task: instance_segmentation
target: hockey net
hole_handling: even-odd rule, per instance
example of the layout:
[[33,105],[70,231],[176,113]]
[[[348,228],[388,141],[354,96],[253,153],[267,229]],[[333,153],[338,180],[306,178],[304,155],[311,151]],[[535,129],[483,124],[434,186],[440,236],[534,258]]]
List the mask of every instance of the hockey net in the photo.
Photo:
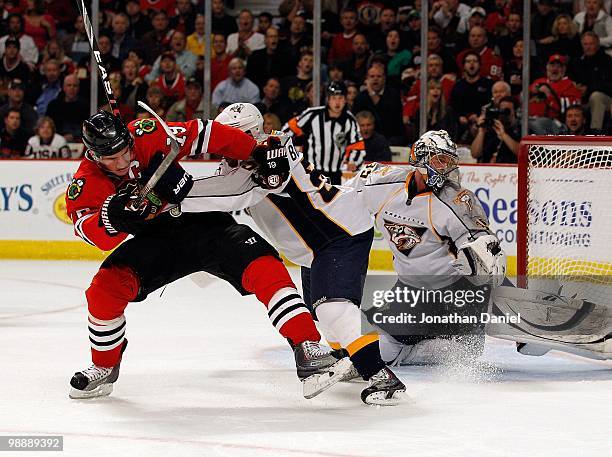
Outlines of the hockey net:
[[543,290],[612,306],[612,137],[547,137],[527,137],[521,142],[519,156],[519,175],[517,243],[517,265],[519,285],[531,289]]

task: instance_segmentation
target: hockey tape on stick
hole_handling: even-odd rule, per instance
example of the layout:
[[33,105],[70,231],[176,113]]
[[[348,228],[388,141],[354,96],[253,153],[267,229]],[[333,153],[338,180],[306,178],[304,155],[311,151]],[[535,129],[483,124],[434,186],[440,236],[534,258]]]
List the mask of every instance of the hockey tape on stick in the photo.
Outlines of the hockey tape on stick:
[[94,32],[85,4],[85,0],[77,0],[77,6],[83,19],[85,30],[89,41],[90,47],[93,53],[98,71],[99,76],[101,81],[110,107],[114,115],[120,117],[120,114],[117,101],[115,100],[111,85],[108,77],[109,73],[103,65],[97,41]]
[[170,153],[166,155],[158,167],[147,182],[144,187],[140,189],[139,193],[140,197],[136,203],[138,205],[144,200],[146,196],[154,187],[162,176],[170,166],[179,153],[180,147],[177,138],[169,127],[154,110],[145,103],[141,101],[138,101],[138,105],[150,113],[160,124],[166,133],[170,140]]

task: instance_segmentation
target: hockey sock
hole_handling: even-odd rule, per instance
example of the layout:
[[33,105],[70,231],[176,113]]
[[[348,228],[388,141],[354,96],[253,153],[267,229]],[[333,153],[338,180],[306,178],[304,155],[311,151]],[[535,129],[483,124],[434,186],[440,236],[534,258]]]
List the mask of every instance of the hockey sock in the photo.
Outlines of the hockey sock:
[[341,346],[347,350],[350,358],[359,374],[366,380],[386,366],[380,355],[378,334],[374,333],[362,334],[361,323],[361,312],[357,306],[348,300],[337,299],[336,301],[327,301],[320,304],[315,310],[320,323],[331,330]]
[[90,286],[86,292],[89,314],[89,337],[91,346],[92,360],[95,365],[105,367],[112,367],[118,364],[121,358],[121,351],[125,338],[125,328],[126,322],[123,312],[129,301],[133,300],[137,295],[139,287],[139,282],[136,276],[128,267],[114,267],[100,269],[94,277]]
[[343,349],[332,329],[325,325],[325,323],[318,320],[317,324],[323,336],[326,340],[328,344],[332,349],[336,350]]
[[274,326],[282,336],[289,340],[293,346],[307,340],[318,342],[321,338],[309,311],[291,279],[288,272],[282,262],[272,256],[263,256],[250,263],[243,273],[242,284],[247,291],[254,293],[260,302],[264,303],[268,311],[268,315]]

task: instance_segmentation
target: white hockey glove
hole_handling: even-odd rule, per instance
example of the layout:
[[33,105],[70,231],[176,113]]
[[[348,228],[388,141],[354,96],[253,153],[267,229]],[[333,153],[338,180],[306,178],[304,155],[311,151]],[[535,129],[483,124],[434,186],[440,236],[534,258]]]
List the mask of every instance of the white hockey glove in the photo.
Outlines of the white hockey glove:
[[450,263],[460,274],[467,276],[472,276],[471,280],[475,285],[491,284],[494,288],[499,286],[503,282],[506,272],[506,257],[504,252],[501,248],[498,239],[493,235],[485,235],[472,242],[465,243],[459,247],[459,251],[456,259]]

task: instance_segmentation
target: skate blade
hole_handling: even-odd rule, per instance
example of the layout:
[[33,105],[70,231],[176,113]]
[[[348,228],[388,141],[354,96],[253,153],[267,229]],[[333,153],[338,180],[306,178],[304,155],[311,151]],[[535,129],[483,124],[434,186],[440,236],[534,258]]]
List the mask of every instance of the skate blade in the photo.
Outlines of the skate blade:
[[388,392],[383,391],[375,392],[369,395],[364,399],[364,403],[368,405],[375,406],[395,406],[402,402],[402,400],[405,396],[405,389],[401,389],[394,391],[390,396]]
[[352,367],[352,363],[348,357],[346,357],[331,365],[327,372],[312,375],[302,380],[303,388],[303,395],[306,399],[310,399],[318,395],[342,379]]
[[72,387],[69,393],[69,398],[74,399],[81,399],[96,398],[110,395],[113,390],[113,383],[108,383],[106,384],[102,384],[94,389],[89,391],[85,391],[73,388]]

